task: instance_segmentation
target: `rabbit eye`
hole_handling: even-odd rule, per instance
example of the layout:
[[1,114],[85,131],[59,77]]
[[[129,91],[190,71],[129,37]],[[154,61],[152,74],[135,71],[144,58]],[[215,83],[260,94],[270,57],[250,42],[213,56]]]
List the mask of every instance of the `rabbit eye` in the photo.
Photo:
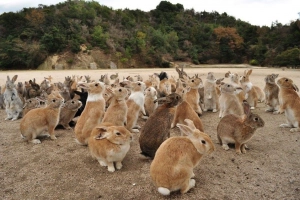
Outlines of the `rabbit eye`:
[[285,79],[286,82],[288,82],[288,79]]
[[52,102],[56,102],[55,98],[54,100],[53,98]]
[[98,86],[98,84],[95,84],[95,86]]
[[206,144],[206,141],[205,140],[201,140],[202,145],[203,144]]
[[227,87],[230,87],[230,85],[227,85]]
[[119,89],[119,92],[123,91],[121,90],[123,89]]
[[259,121],[258,120],[257,116],[256,118],[254,118],[255,121]]
[[30,103],[32,103],[31,99],[29,102]]
[[190,81],[193,82],[194,82],[194,80]]
[[76,102],[73,101],[70,103],[74,104]]
[[122,134],[120,132],[116,132],[116,135],[120,136]]
[[139,87],[141,84],[142,83],[138,83]]

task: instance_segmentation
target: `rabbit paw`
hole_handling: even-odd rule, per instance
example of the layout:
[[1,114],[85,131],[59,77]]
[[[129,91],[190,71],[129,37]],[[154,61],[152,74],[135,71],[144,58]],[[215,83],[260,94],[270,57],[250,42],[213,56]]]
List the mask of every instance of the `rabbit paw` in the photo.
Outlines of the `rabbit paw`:
[[34,144],[40,144],[42,142],[38,139],[34,139],[30,141]]
[[195,185],[196,181],[194,179],[190,179],[189,184],[189,188],[191,188],[195,187]]
[[224,150],[227,150],[225,151],[229,150],[229,146],[227,144],[223,144],[222,146]]
[[110,172],[114,172],[115,170],[114,164],[113,163],[109,163],[111,164],[108,164],[108,171]]
[[5,120],[11,120],[12,118],[13,117],[9,117],[5,118]]
[[285,128],[290,128],[293,127],[288,124],[282,124],[278,127]]
[[50,137],[52,140],[56,140],[57,139],[55,135],[51,135]]
[[148,119],[150,117],[146,116],[142,116],[142,119]]
[[135,125],[134,128],[136,129],[140,129],[142,127],[138,125]]
[[12,118],[11,121],[14,121],[18,119],[19,118]]
[[108,165],[104,162],[105,161],[99,160],[98,161],[100,165],[100,166],[104,166],[104,167]]
[[256,108],[252,106],[250,109],[253,110]]
[[131,132],[134,133],[139,133],[139,130],[137,129],[132,129]]
[[294,128],[290,129],[290,132],[299,132],[300,130],[300,128]]
[[118,170],[122,168],[122,163],[120,162],[116,162],[116,167]]
[[211,112],[216,113],[217,111],[217,109],[213,109],[213,111]]

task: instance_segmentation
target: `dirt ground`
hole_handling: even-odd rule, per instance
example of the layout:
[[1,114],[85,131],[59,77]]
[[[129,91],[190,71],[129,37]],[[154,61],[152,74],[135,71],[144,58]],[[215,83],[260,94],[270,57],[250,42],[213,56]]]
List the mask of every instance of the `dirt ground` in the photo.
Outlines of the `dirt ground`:
[[[216,130],[219,120],[218,113],[206,112],[201,117],[205,132],[210,135],[215,145],[216,149],[213,153],[203,158],[199,165],[194,169],[196,186],[186,194],[182,195],[178,192],[172,193],[170,197],[164,197],[159,194],[151,181],[149,173],[151,161],[141,155],[138,142],[139,134],[134,134],[134,138],[129,151],[123,162],[123,168],[113,173],[108,172],[106,168],[100,166],[98,162],[91,157],[87,147],[75,143],[73,130],[56,129],[57,140],[53,141],[49,138],[41,139],[42,143],[37,145],[24,142],[20,136],[19,126],[20,120],[14,121],[3,121],[6,116],[5,110],[0,110],[0,199],[86,199],[90,200],[97,199],[212,199],[300,199],[300,133],[290,133],[288,129],[279,127],[280,124],[285,123],[285,116],[266,113],[264,103],[259,103],[257,108],[253,112],[258,114],[265,120],[265,127],[257,130],[251,141],[247,144],[250,149],[245,154],[237,155],[232,147],[229,151],[223,150],[217,141]],[[0,86],[5,83],[7,75],[11,76],[18,74],[18,80],[23,82],[35,78],[39,84],[45,76],[52,75],[54,82],[63,81],[65,76],[78,75],[89,75],[96,80],[104,73],[112,74],[118,72],[120,77],[139,74],[145,78],[149,75],[164,70],[170,75],[177,75],[175,69],[154,69],[98,70],[68,71],[0,71]],[[290,77],[300,88],[300,71],[292,69],[285,70],[269,68],[255,68],[250,78],[254,85],[264,88],[264,78],[267,74],[278,73],[280,77]],[[214,71],[217,78],[223,77],[228,70],[242,75],[244,68],[187,68],[186,72],[190,75],[198,73],[204,82],[207,72]],[[179,130],[176,128],[171,130],[171,136],[179,135]],[[143,127],[145,120],[139,119],[137,123]],[[224,82],[230,82],[226,78]]]

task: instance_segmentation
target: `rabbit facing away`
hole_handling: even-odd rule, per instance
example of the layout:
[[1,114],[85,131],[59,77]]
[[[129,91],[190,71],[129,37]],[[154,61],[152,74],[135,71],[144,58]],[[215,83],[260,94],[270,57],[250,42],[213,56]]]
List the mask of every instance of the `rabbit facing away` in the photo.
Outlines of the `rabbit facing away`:
[[15,75],[11,80],[9,76],[7,76],[6,86],[5,84],[5,90],[3,94],[4,101],[5,107],[6,112],[7,116],[5,119],[6,120],[11,120],[13,121],[18,119],[21,117],[22,117],[23,106],[23,102],[22,102],[16,89],[15,82],[17,79],[18,75]]
[[115,126],[110,123],[101,123],[93,128],[91,135],[88,140],[88,145],[90,153],[92,157],[96,158],[101,166],[107,166],[109,172],[113,172],[117,169],[121,169],[123,160],[130,148],[130,143],[132,140],[132,136],[130,132],[123,126]]
[[83,111],[79,117],[74,129],[76,140],[77,143],[83,145],[87,145],[87,142],[93,128],[101,122],[103,118],[105,111],[105,101],[102,94],[105,89],[105,85],[101,82],[97,82],[85,83],[81,82],[83,83],[78,83],[78,87],[87,90],[88,94],[86,104]]
[[42,107],[30,110],[22,119],[20,123],[20,127],[21,135],[26,141],[31,142],[35,144],[38,144],[42,142],[38,139],[36,139],[37,137],[41,135],[47,130],[49,134],[51,139],[53,140],[57,139],[54,130],[57,125],[59,121],[60,110],[62,105],[64,101],[60,94],[58,92],[54,91],[47,97],[47,105],[46,107]]
[[278,97],[279,91],[279,87],[276,83],[276,78],[277,78],[279,74],[269,74],[271,75],[267,75],[264,80],[266,81],[264,89],[265,96],[266,98],[265,103],[267,107],[266,112],[273,112],[278,111],[279,107],[279,101]]
[[239,100],[235,92],[236,90],[236,89],[232,84],[228,84],[223,82],[221,84],[221,94],[219,98],[220,111],[219,115],[220,119],[229,114],[235,114],[239,116],[242,116],[244,113],[242,105]]
[[190,88],[189,86],[183,87],[183,86],[180,80],[177,85],[176,92],[178,94],[181,96],[182,100],[176,107],[175,110],[175,112],[172,124],[171,123],[171,128],[173,128],[175,127],[177,123],[184,124],[185,124],[184,121],[186,119],[192,120],[194,123],[195,127],[199,130],[203,132],[204,131],[202,122],[198,115],[193,109],[190,104],[186,101],[187,95],[187,94],[190,90]]
[[219,143],[221,144],[224,150],[229,150],[228,144],[235,144],[235,150],[237,154],[246,153],[245,147],[246,143],[251,139],[255,132],[257,128],[264,127],[265,122],[261,117],[256,114],[251,113],[250,106],[246,100],[244,100],[243,105],[245,116],[240,116],[232,114],[227,115],[222,118],[219,123],[217,127],[217,135]]
[[172,121],[174,116],[170,110],[181,102],[181,96],[175,93],[172,93],[166,97],[162,97],[156,100],[163,103],[156,109],[152,115],[150,115],[145,124],[142,128],[139,139],[140,148],[142,152],[142,154],[148,157],[153,158],[156,151],[163,141],[170,137],[170,130]]
[[152,87],[148,87],[144,92],[145,96],[144,108],[145,107],[146,116],[143,116],[144,119],[148,119],[148,118],[155,110],[158,106],[158,102],[154,101],[157,99],[157,92],[155,88],[151,86]]
[[126,124],[128,108],[126,104],[126,102],[125,98],[127,97],[128,93],[126,88],[118,87],[112,91],[112,94],[113,96],[110,102],[110,104],[105,113],[103,118],[102,122],[106,122],[114,124],[116,126],[125,126]]
[[207,76],[206,80],[204,84],[204,111],[212,110],[212,112],[217,112],[218,110],[218,98],[216,86],[216,80],[213,72],[209,72]]
[[300,126],[299,128],[300,122],[300,98],[297,92],[298,90],[299,92],[298,88],[291,79],[283,77],[278,80],[277,83],[280,88],[278,98],[279,96],[279,101],[280,105],[279,110],[275,113],[282,113],[284,112],[286,117],[287,123],[285,124],[281,124],[280,127],[287,128],[291,128],[289,132],[299,132],[300,130]]
[[62,125],[64,128],[69,130],[72,129],[69,124],[75,116],[75,115],[78,110],[82,105],[81,101],[75,99],[71,99],[67,101],[66,101],[61,108],[60,117],[58,125]]
[[170,195],[171,192],[179,190],[183,194],[187,192],[195,186],[195,182],[193,169],[198,165],[200,161],[203,156],[212,153],[215,149],[214,144],[208,135],[200,131],[196,128],[191,120],[186,119],[185,122],[188,125],[181,124],[177,124],[183,136],[175,136],[168,139],[161,144],[156,153],[154,159],[151,164],[150,169],[150,173],[152,180],[157,188],[159,193],[163,195]]

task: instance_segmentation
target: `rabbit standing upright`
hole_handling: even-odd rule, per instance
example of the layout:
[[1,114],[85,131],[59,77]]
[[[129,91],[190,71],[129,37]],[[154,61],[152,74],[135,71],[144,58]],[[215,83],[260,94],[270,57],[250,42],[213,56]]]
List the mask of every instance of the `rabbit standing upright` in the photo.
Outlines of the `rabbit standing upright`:
[[285,114],[287,122],[286,124],[281,124],[280,127],[287,128],[291,128],[289,132],[299,132],[300,130],[300,98],[298,94],[297,95],[297,91],[299,91],[298,87],[294,84],[292,79],[287,78],[280,78],[277,82],[280,88],[279,93],[279,99],[280,105],[279,109],[276,113],[281,113],[285,112]]
[[267,107],[266,112],[273,112],[278,111],[279,107],[279,100],[278,96],[279,92],[279,87],[276,83],[276,78],[277,78],[279,74],[270,74],[265,77],[265,81],[266,83],[264,88],[264,92],[266,97],[265,103]]
[[232,114],[227,115],[222,118],[219,123],[217,127],[217,135],[219,142],[225,150],[229,150],[228,144],[235,144],[235,149],[238,154],[242,153],[246,153],[245,146],[246,144],[252,137],[257,128],[264,127],[264,122],[262,118],[256,114],[251,113],[250,106],[246,100],[244,100],[243,105],[245,114],[244,116],[240,116]]
[[21,117],[22,117],[23,105],[23,104],[19,96],[14,83],[17,79],[18,75],[15,75],[11,80],[9,76],[7,76],[7,78],[5,90],[3,95],[4,97],[4,101],[6,110],[7,118],[6,116],[5,120],[12,120],[12,121],[16,120]]
[[197,166],[203,156],[213,152],[215,149],[214,145],[212,141],[208,135],[200,131],[194,126],[193,121],[186,119],[185,122],[188,125],[181,124],[177,124],[181,131],[182,135],[187,135],[185,136],[175,136],[168,139],[161,144],[156,153],[154,159],[151,164],[150,169],[150,174],[152,179],[160,194],[165,195],[170,195],[171,192],[179,190],[182,194],[187,192],[187,191],[195,186],[195,182],[193,169]]
[[213,72],[209,72],[207,76],[207,78],[204,84],[204,111],[212,110],[212,112],[216,112],[218,111],[219,103],[216,86],[216,80]]

